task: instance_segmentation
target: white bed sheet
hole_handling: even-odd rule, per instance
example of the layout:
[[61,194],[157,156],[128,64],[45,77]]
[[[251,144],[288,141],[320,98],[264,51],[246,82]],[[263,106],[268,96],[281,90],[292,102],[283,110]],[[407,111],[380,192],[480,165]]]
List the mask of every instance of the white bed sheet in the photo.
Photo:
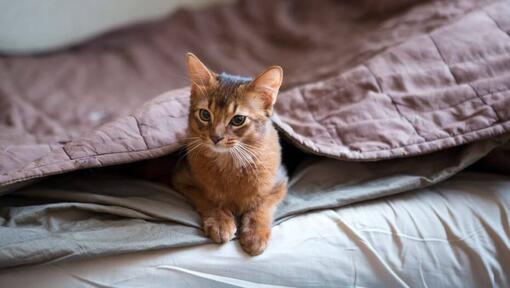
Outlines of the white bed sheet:
[[258,257],[250,257],[243,253],[236,240],[224,245],[206,245],[136,253],[85,260],[11,269],[0,272],[0,287],[230,287],[476,287],[510,287],[510,177],[475,173],[462,173],[449,180],[429,188],[396,196],[365,202],[334,210],[324,210],[297,216],[274,227],[272,240],[266,252]]

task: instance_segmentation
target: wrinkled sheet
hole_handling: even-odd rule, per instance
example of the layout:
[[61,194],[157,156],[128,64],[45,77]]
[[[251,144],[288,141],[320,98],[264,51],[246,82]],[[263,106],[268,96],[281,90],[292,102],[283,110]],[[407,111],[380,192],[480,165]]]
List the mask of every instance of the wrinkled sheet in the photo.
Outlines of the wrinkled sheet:
[[[277,223],[313,210],[332,208],[425,187],[445,180],[503,144],[510,129],[509,79],[510,75],[510,1],[410,1],[413,5],[374,16],[366,8],[347,1],[249,1],[192,12],[182,11],[165,20],[110,34],[84,45],[58,53],[31,57],[0,57],[0,193],[7,195],[1,198],[0,268],[144,250],[195,245],[208,241],[200,232],[198,217],[180,196],[166,187],[129,178],[104,179],[86,169],[115,165],[163,156],[179,149],[186,130],[189,96],[185,83],[182,54],[187,50],[194,51],[216,70],[251,75],[273,63],[284,66],[286,82],[278,101],[273,121],[286,139],[302,150],[331,158],[318,165],[304,166],[293,176],[289,195],[277,210]],[[350,160],[385,160],[354,163]],[[82,174],[62,175],[77,170]]]
[[[81,173],[59,176],[17,191],[11,196],[4,196],[0,204],[0,268],[81,258],[171,247],[179,247],[211,242],[202,234],[200,217],[183,196],[164,185],[142,180],[133,179],[124,175],[111,175],[86,171]],[[381,162],[348,162],[312,157],[297,168],[289,183],[289,193],[278,207],[275,216],[275,224],[311,210],[334,208],[357,202],[381,197],[425,187],[445,180],[478,160],[500,145],[508,138],[474,143],[465,147],[439,152],[416,158],[399,159]]]
[[413,1],[410,7],[373,16],[363,7],[347,1],[282,1],[248,1],[191,12],[178,13],[165,20],[110,35],[74,49],[38,57],[2,57],[0,64],[0,190],[11,191],[29,180],[80,169],[118,164],[162,156],[178,149],[186,131],[189,93],[186,88],[169,91],[142,105],[148,99],[187,81],[182,66],[184,50],[194,51],[215,69],[251,76],[270,64],[281,64],[285,71],[285,86],[277,102],[274,123],[290,141],[302,149],[317,154],[344,160],[377,160],[416,156],[504,134],[510,131],[510,35],[510,3],[506,1]]
[[150,287],[390,287],[510,287],[510,261],[510,177],[486,174],[461,172],[452,178],[432,187],[375,201],[369,201],[337,209],[329,209],[297,216],[274,227],[272,240],[266,252],[258,257],[249,257],[243,253],[237,240],[220,246],[213,244],[182,248],[166,249],[61,263],[0,271],[0,283],[2,287],[146,287],[150,282]]

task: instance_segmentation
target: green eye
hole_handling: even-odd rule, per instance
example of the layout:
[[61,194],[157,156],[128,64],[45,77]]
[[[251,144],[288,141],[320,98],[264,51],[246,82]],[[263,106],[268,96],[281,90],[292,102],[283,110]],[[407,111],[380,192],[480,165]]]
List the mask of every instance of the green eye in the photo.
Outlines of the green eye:
[[235,126],[240,126],[245,122],[246,118],[246,116],[240,115],[236,115],[231,119],[230,123]]
[[200,109],[199,112],[199,116],[202,121],[206,122],[210,121],[211,117],[211,116],[209,111],[204,109]]

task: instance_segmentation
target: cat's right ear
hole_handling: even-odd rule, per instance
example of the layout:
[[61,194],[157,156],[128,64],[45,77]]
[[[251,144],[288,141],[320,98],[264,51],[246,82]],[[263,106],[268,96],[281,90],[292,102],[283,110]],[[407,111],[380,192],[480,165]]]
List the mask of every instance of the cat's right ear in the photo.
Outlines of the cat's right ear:
[[186,62],[190,79],[192,83],[192,91],[196,91],[198,94],[206,88],[214,84],[216,80],[214,73],[209,70],[194,54],[188,52],[186,55]]

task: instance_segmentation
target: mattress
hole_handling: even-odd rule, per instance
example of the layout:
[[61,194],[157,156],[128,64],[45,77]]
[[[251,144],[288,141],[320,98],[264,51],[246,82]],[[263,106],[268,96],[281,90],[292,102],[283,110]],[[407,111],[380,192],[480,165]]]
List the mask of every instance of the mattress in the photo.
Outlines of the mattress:
[[44,265],[10,269],[0,272],[0,286],[5,287],[229,287],[510,287],[510,261],[510,176],[469,172],[463,172],[435,186],[378,200],[364,202],[337,209],[327,209],[294,217],[274,227],[272,240],[266,252],[258,257],[250,257],[243,253],[237,240],[222,245],[210,244],[125,254],[84,260],[50,263]]

